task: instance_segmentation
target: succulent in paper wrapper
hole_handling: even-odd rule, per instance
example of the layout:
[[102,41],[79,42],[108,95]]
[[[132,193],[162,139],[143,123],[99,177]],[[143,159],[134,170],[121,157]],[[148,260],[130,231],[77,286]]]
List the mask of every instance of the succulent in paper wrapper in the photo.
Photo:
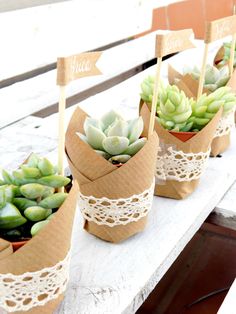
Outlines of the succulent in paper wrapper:
[[160,124],[166,129],[176,131],[184,131],[186,132],[190,130],[192,126],[192,122],[188,122],[188,118],[190,117],[192,112],[191,103],[192,100],[188,99],[183,91],[180,91],[177,86],[173,85],[174,86],[169,85],[164,89],[162,89],[159,93],[160,102],[160,106],[157,110],[157,119]]
[[[228,66],[224,66],[220,69],[214,66],[208,64],[206,67],[205,79],[204,83],[204,87],[213,92],[214,91],[220,87],[225,86],[229,80],[230,76],[229,74],[229,70]],[[195,66],[193,68],[189,67],[184,67],[183,72],[183,74],[190,74],[194,79],[199,80],[201,71]]]
[[[232,42],[228,42],[223,44],[224,49],[224,53],[223,58],[220,62],[217,63],[217,67],[219,67],[219,68],[228,64],[230,59],[230,54],[231,46]],[[235,52],[234,58],[234,68],[236,65],[236,54]],[[235,47],[235,51],[236,51],[236,45]]]
[[141,99],[147,103],[152,103],[153,93],[154,84],[155,78],[153,76],[149,76],[145,78],[141,84],[141,91],[140,95]]
[[[236,104],[236,97],[229,86],[220,87],[209,95],[203,94],[197,101],[192,99],[187,98],[184,92],[179,90],[175,85],[167,85],[166,87],[162,84],[158,92],[157,116],[156,118],[161,125],[166,129],[174,131],[189,132],[194,131],[196,132],[202,129],[215,115],[221,106],[223,107],[223,114],[226,114],[232,110]],[[194,70],[193,72],[196,79],[198,75],[198,72]],[[213,68],[222,73],[227,68],[225,67],[219,71],[215,68]],[[141,99],[150,99],[147,94]],[[146,84],[151,79],[145,79]],[[221,84],[223,80],[221,77]],[[210,80],[206,82],[210,83]]]
[[99,120],[93,118],[87,117],[84,123],[84,129],[85,135],[81,133],[77,132],[77,134],[83,141],[87,143],[100,155],[112,163],[116,164],[125,163],[143,147],[147,140],[146,138],[139,138],[143,130],[143,121],[141,117],[129,121],[125,121],[119,114],[114,111],[111,111],[106,114]]
[[32,154],[26,163],[21,166],[21,168],[9,174],[6,170],[2,170],[2,177],[0,189],[0,233],[3,238],[18,238],[22,236],[30,237],[30,232],[33,237],[42,227],[48,223],[54,209],[59,208],[65,200],[67,193],[58,192],[54,189],[67,185],[70,181],[70,179],[56,174],[55,168],[47,158],[39,158],[36,154]]
[[221,87],[214,92],[208,95],[204,94],[196,101],[192,101],[192,116],[188,120],[193,123],[193,130],[197,131],[201,130],[215,115],[222,105],[223,109],[223,114],[226,114],[232,110],[236,104],[236,97],[231,91],[230,87]]

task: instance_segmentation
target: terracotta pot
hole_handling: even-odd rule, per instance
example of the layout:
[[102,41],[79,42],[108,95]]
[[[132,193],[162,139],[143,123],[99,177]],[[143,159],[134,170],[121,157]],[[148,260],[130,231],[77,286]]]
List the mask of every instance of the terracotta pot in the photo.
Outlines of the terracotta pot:
[[181,132],[169,131],[169,133],[170,133],[177,138],[183,142],[185,142],[189,140],[191,138],[199,132]]
[[21,241],[11,242],[13,248],[13,252],[14,252],[24,245],[25,245],[28,241],[29,240],[31,239],[27,239],[23,241]]

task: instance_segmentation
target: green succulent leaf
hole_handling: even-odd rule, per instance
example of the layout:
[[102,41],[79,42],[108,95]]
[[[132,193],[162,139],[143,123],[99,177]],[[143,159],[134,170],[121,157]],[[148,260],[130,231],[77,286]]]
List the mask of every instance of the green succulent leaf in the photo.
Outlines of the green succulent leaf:
[[111,155],[117,155],[121,154],[127,149],[129,144],[129,140],[125,137],[114,136],[108,137],[103,140],[103,149]]

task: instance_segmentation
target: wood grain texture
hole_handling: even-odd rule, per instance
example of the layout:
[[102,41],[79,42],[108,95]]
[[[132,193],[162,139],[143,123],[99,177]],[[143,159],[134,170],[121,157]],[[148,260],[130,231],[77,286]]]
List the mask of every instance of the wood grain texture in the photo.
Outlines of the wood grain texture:
[[220,308],[217,313],[218,314],[233,314],[235,313],[236,303],[236,297],[235,299],[236,293],[236,280],[235,280],[230,289]]
[[56,62],[57,57],[80,53],[98,48],[129,37],[151,28],[152,9],[152,5],[146,1],[134,0],[127,1],[123,0],[118,1],[102,0],[71,0],[19,10],[2,13],[0,21],[1,37],[1,53],[0,66],[1,70],[0,79],[1,80],[14,76],[51,63]]

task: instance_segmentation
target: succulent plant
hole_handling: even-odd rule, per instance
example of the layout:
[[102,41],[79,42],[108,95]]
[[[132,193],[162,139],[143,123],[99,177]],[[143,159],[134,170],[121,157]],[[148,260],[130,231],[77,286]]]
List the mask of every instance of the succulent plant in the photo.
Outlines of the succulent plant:
[[[228,42],[223,44],[224,49],[224,53],[223,58],[220,62],[217,63],[217,67],[219,67],[219,68],[228,64],[230,59],[230,54],[231,46],[232,42]],[[235,52],[234,58],[234,67],[236,67],[236,54]],[[235,47],[235,51],[236,51],[236,45]]]
[[192,101],[192,114],[188,121],[193,123],[193,130],[198,131],[202,129],[215,115],[218,111],[221,106],[223,107],[223,114],[227,114],[229,112],[235,107],[236,103],[236,96],[232,93],[230,88],[225,86],[218,89],[212,93],[208,95],[204,94],[196,101]]
[[125,121],[119,114],[114,111],[111,111],[106,114],[99,120],[88,117],[85,120],[84,125],[84,129],[85,135],[81,133],[77,132],[77,134],[84,142],[88,144],[94,149],[96,153],[103,157],[113,164],[118,164],[127,162],[130,158],[138,152],[145,144],[147,140],[146,138],[139,138],[143,130],[143,121],[141,117],[129,121]]
[[149,76],[145,78],[141,84],[141,91],[140,95],[141,99],[147,103],[152,103],[153,93],[154,83],[155,79],[154,76]]
[[160,102],[160,107],[157,108],[157,119],[160,124],[165,128],[169,130],[178,131],[188,131],[192,128],[192,123],[187,121],[191,115],[192,111],[191,104],[192,100],[187,98],[184,92],[179,90],[177,86],[173,85],[174,86],[168,85],[164,90],[163,88],[159,94]]
[[[207,64],[206,69],[204,85],[205,88],[212,92],[219,88],[220,87],[222,87],[226,85],[230,77],[229,72],[229,67],[227,66],[223,66],[223,67],[219,69],[217,67]],[[190,74],[194,79],[199,80],[200,76],[200,71],[196,66],[192,68],[188,67],[184,67],[183,72],[183,74]]]
[[57,188],[67,185],[70,181],[69,178],[56,174],[56,169],[47,158],[41,158],[35,154],[32,154],[29,158],[27,162],[18,169],[10,174],[6,170],[2,170],[2,179],[0,183],[0,237],[8,239],[17,239],[28,238],[35,235],[45,225],[49,222],[49,220],[55,211],[59,208],[66,198],[67,193],[57,192]]

